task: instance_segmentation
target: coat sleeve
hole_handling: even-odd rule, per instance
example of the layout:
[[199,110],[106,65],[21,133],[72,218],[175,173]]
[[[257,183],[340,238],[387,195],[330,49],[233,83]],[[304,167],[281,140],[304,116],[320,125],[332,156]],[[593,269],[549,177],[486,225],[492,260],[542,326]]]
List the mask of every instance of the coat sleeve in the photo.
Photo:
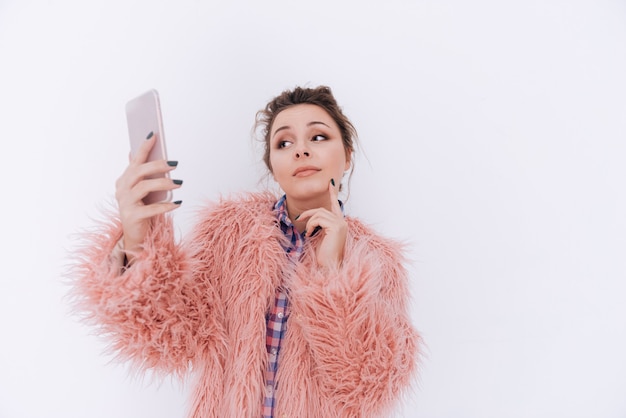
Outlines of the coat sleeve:
[[346,250],[346,255],[341,266],[335,270],[319,270],[311,262],[309,269],[297,269],[290,285],[292,311],[303,325],[303,331],[313,357],[313,371],[322,395],[336,403],[336,409],[343,412],[340,416],[377,416],[391,408],[402,392],[409,388],[417,368],[420,337],[411,324],[407,308],[408,296],[407,274],[403,264],[400,245],[373,235],[362,236],[359,225],[354,225],[358,233],[349,235]]
[[86,322],[97,327],[97,333],[105,337],[109,344],[109,349],[121,360],[129,360],[134,371],[150,370],[158,375],[166,373],[185,374],[188,370],[189,364],[211,341],[210,337],[218,335],[217,317],[214,313],[215,295],[210,284],[193,277],[189,261],[193,256],[188,249],[176,244],[171,218],[165,215],[154,218],[150,231],[132,266],[126,269],[121,264],[114,248],[122,235],[121,223],[115,217],[91,231],[82,234],[82,247],[73,255],[76,261],[70,274],[71,294],[75,311],[82,315]]

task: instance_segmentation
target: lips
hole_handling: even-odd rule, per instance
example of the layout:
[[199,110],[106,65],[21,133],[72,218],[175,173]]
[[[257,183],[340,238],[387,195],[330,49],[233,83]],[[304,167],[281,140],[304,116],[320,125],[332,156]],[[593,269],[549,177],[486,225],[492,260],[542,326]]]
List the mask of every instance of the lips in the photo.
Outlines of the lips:
[[305,177],[314,174],[322,170],[320,168],[313,166],[304,166],[298,168],[293,172],[292,176],[297,177]]

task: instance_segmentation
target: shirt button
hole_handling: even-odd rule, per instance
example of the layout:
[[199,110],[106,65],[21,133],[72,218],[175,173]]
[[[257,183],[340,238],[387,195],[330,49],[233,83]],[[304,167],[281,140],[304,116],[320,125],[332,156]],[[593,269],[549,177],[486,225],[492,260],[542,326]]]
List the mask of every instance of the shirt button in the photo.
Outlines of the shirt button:
[[275,355],[277,354],[277,350],[276,348],[272,348],[271,350],[271,354]]
[[272,396],[273,390],[272,386],[271,385],[267,385],[266,389],[267,397]]
[[284,317],[284,313],[282,312],[278,312],[277,316],[280,320],[281,319]]

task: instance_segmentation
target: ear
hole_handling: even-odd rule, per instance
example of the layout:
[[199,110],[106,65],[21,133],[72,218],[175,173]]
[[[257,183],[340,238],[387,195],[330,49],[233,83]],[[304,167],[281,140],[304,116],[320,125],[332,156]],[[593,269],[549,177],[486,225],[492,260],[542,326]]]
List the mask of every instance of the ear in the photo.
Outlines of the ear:
[[351,166],[352,154],[348,152],[346,152],[346,161],[344,171],[348,171],[349,170]]

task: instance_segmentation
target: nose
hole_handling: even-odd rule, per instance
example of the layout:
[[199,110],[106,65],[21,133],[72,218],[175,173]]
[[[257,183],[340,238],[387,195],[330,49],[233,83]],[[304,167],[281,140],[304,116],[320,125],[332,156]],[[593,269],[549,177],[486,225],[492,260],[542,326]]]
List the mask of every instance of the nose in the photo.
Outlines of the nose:
[[301,157],[309,157],[310,155],[308,151],[296,151],[295,156],[296,159],[299,159]]
[[294,152],[294,156],[297,160],[298,159],[305,157],[310,157],[310,153],[306,145],[307,144],[299,143],[295,148]]

